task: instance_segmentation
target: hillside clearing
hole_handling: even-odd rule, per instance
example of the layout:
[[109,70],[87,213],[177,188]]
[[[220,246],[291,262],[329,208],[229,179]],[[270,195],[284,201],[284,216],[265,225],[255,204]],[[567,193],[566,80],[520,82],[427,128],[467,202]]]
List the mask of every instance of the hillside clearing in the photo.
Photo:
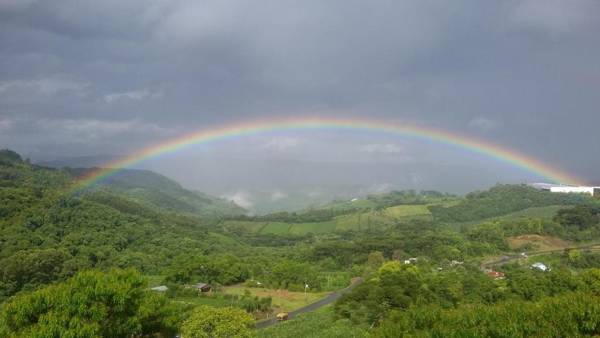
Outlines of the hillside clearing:
[[222,292],[228,294],[243,295],[246,290],[250,292],[251,295],[263,298],[266,297],[271,297],[272,301],[273,313],[292,311],[315,302],[324,297],[329,293],[327,292],[307,292],[306,294],[303,292],[294,292],[282,289],[253,288],[249,288],[242,285],[235,285],[231,286],[223,287]]
[[556,237],[549,236],[545,236],[534,234],[528,234],[519,236],[506,238],[510,248],[514,250],[522,247],[530,243],[535,251],[539,251],[558,250],[570,247],[572,246],[572,243]]

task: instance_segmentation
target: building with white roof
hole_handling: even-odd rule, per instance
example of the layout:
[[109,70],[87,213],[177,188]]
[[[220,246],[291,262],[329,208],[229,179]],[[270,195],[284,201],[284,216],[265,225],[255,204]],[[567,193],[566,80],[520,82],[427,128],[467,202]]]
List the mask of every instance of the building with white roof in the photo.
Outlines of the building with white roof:
[[589,194],[593,196],[600,196],[600,186],[576,186],[562,185],[543,183],[533,183],[529,185],[538,189],[552,192],[557,193],[580,193]]

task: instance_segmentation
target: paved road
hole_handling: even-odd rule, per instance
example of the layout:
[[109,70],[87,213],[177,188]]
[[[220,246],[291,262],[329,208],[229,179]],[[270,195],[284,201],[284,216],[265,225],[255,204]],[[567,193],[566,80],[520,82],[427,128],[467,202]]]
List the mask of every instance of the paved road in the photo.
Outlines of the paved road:
[[[293,319],[297,315],[313,311],[318,309],[324,306],[332,303],[341,297],[345,293],[351,290],[355,287],[363,282],[363,278],[355,278],[351,285],[344,289],[333,292],[325,297],[316,302],[301,308],[294,311],[289,312],[289,320]],[[262,329],[276,324],[280,322],[274,317],[274,318],[263,320],[256,323],[256,329]]]
[[[596,250],[600,249],[600,244],[596,243],[593,244],[589,244],[581,246],[567,247],[568,248],[541,251],[527,252],[528,257],[558,252],[564,252],[565,250],[580,249],[588,249],[592,251],[596,251]],[[494,266],[504,265],[513,261],[523,258],[520,254],[512,255],[506,255],[500,259],[482,264],[481,267],[484,268],[490,268]]]

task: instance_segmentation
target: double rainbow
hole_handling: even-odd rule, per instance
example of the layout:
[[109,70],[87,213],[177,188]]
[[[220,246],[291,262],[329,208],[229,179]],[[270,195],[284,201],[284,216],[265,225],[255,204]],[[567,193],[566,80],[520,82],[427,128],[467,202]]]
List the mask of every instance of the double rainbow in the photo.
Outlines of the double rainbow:
[[261,120],[231,124],[209,129],[203,129],[174,138],[167,141],[155,144],[105,165],[101,168],[92,171],[80,179],[75,186],[76,191],[93,185],[99,181],[139,162],[181,149],[191,145],[209,143],[221,140],[274,131],[331,129],[336,130],[367,131],[415,137],[430,140],[444,144],[458,147],[472,152],[482,154],[525,170],[554,182],[563,184],[582,185],[582,180],[557,168],[528,155],[484,140],[430,127],[405,124],[397,124],[375,119],[306,117],[296,118]]

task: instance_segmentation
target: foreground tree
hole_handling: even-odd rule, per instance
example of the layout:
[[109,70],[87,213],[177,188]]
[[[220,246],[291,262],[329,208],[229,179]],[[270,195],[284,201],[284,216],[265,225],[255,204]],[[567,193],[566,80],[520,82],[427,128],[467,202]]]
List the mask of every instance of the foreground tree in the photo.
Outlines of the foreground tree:
[[476,305],[468,305],[446,310],[436,306],[416,306],[404,311],[394,311],[387,317],[373,333],[374,337],[504,337],[596,337],[600,332],[600,297],[590,293],[568,293],[555,297],[548,297],[536,302],[532,302],[520,300],[511,300],[490,306],[480,304]]
[[230,307],[216,308],[208,306],[200,306],[194,310],[183,324],[181,330],[182,336],[186,338],[229,337],[239,337],[241,338],[253,336],[252,331],[254,324],[253,318],[243,310]]
[[113,270],[107,273],[88,271],[80,273],[65,282],[53,285],[28,294],[19,295],[11,299],[0,308],[0,337],[122,337],[160,333],[171,334],[175,332],[177,319],[174,309],[168,305],[166,300],[163,296],[148,292],[143,277],[134,270]]
[[373,251],[368,255],[367,262],[367,267],[372,271],[377,271],[383,264],[385,260],[384,256],[383,256],[382,252],[378,251]]

